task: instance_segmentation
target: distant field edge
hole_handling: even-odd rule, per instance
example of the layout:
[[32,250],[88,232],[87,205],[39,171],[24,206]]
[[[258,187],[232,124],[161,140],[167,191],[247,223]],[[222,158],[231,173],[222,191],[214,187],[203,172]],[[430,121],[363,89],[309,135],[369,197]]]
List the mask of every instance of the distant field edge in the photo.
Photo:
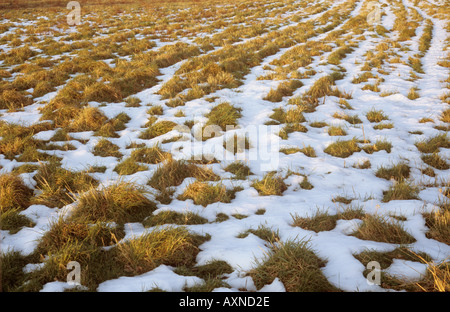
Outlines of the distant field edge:
[[[43,8],[54,7],[66,7],[71,0],[0,0],[0,10],[7,9],[7,10],[14,9]],[[153,5],[158,4],[177,3],[184,4],[189,3],[196,4],[194,3],[215,2],[219,2],[214,0],[76,0],[82,5],[121,5],[130,4]]]

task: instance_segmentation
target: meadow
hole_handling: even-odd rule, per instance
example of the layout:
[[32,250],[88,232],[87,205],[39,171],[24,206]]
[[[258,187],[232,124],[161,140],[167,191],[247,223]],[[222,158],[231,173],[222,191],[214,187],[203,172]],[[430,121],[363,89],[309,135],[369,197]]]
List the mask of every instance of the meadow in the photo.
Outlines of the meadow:
[[[426,292],[450,291],[450,7],[447,1],[387,0],[210,0],[186,1],[80,0],[79,24],[69,26],[67,1],[56,0],[0,1],[0,230],[1,290],[6,292],[69,291],[236,291],[336,292],[395,291]],[[77,283],[69,281],[71,262],[80,266]],[[373,282],[373,263],[379,264],[379,279]],[[379,11],[378,21],[367,17]]]

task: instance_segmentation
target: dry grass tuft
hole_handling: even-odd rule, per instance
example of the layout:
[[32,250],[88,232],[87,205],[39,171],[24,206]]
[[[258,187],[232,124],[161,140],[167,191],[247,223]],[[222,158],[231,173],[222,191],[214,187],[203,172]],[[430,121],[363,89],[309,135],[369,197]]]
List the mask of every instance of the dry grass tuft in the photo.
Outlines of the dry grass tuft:
[[204,167],[204,168],[182,161],[170,159],[157,169],[152,177],[149,181],[149,185],[159,190],[163,189],[170,186],[177,186],[181,184],[185,178],[189,177],[193,177],[201,181],[217,181],[219,177],[215,174],[208,168]]
[[0,211],[4,214],[7,210],[16,208],[23,209],[27,208],[29,206],[31,197],[33,195],[33,191],[28,187],[24,183],[20,176],[12,173],[6,174],[0,174]]
[[181,200],[192,199],[194,202],[194,204],[201,205],[205,207],[210,204],[217,202],[230,203],[235,196],[236,191],[241,190],[240,188],[236,188],[232,190],[227,190],[225,186],[219,184],[217,185],[211,185],[204,182],[200,182],[196,181],[186,187],[185,191],[177,198]]
[[323,292],[338,291],[338,289],[329,283],[321,270],[325,263],[324,261],[317,257],[305,242],[299,242],[290,241],[273,245],[265,259],[256,263],[257,266],[249,272],[249,273],[258,289],[265,285],[272,283],[275,278],[279,278],[288,292]]
[[120,181],[108,186],[100,189],[92,188],[82,194],[78,197],[78,204],[73,214],[72,218],[76,220],[84,220],[94,222],[115,222],[119,224],[142,221],[146,217],[150,215],[156,209],[156,205],[146,197],[146,191],[142,188],[132,183]]
[[259,194],[263,196],[276,195],[281,196],[284,191],[287,190],[287,187],[283,180],[283,177],[280,176],[273,172],[266,174],[261,180],[257,181],[255,181],[252,185],[258,192]]
[[40,194],[33,198],[33,203],[46,205],[50,207],[61,207],[74,201],[74,197],[77,193],[85,191],[94,186],[97,185],[97,181],[85,172],[73,172],[60,167],[60,163],[51,160],[50,162],[41,164],[34,178],[36,182],[36,187],[40,192]]
[[324,152],[333,156],[342,158],[346,158],[352,155],[353,153],[361,151],[361,148],[357,145],[358,141],[355,139],[351,139],[353,140],[341,141],[339,140],[331,144],[325,148]]
[[405,231],[400,221],[393,221],[386,217],[378,215],[372,215],[368,214],[363,217],[363,222],[361,226],[352,234],[358,238],[364,240],[368,240],[380,242],[384,242],[394,244],[409,244],[415,242],[415,238]]

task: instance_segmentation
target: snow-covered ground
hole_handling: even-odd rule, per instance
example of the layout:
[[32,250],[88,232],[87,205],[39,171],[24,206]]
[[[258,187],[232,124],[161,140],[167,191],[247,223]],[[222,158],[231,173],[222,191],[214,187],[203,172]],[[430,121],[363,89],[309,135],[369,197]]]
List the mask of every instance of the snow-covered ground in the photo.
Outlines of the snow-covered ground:
[[[446,24],[450,21],[430,16],[425,9],[417,8],[420,16],[433,22],[433,35],[429,49],[421,59],[424,72],[414,81],[410,80],[411,67],[407,65],[409,57],[417,53],[417,43],[423,31],[423,24],[417,29],[416,36],[400,44],[409,46],[410,50],[396,50],[403,63],[386,64],[379,89],[393,94],[380,97],[380,93],[362,89],[364,83],[356,84],[351,81],[360,74],[367,52],[374,50],[385,38],[368,29],[363,32],[364,39],[355,36],[356,47],[342,59],[340,66],[346,69],[344,79],[336,81],[336,87],[353,95],[347,102],[354,108],[348,113],[361,117],[362,124],[353,125],[332,116],[340,110],[339,98],[333,96],[325,97],[313,113],[305,113],[307,132],[292,132],[286,140],[265,130],[280,128],[264,125],[275,108],[286,107],[290,96],[277,103],[262,99],[283,81],[257,79],[270,72],[272,62],[302,43],[283,49],[265,59],[242,79],[243,85],[233,89],[223,89],[207,95],[218,99],[212,103],[202,98],[189,101],[183,107],[169,108],[157,91],[175,75],[185,60],[160,70],[159,82],[154,86],[134,94],[143,104],[162,105],[165,109],[159,120],[171,120],[181,124],[187,120],[206,122],[206,115],[217,103],[228,102],[242,110],[235,133],[244,134],[252,127],[260,127],[256,137],[250,137],[250,143],[263,142],[279,148],[311,146],[318,157],[308,157],[302,153],[286,154],[278,152],[270,154],[273,169],[285,177],[289,171],[298,173],[285,178],[288,189],[281,195],[260,196],[251,181],[262,178],[268,169],[264,167],[268,160],[247,155],[246,163],[254,174],[246,180],[234,180],[222,169],[234,160],[229,158],[208,166],[222,178],[221,183],[228,187],[239,186],[243,188],[230,203],[215,202],[205,207],[177,198],[194,179],[189,177],[177,187],[170,205],[158,204],[154,215],[164,211],[193,212],[207,219],[210,223],[185,226],[194,233],[209,234],[211,239],[200,246],[196,264],[203,265],[212,260],[225,260],[235,271],[223,277],[230,288],[218,288],[214,291],[257,290],[251,277],[245,274],[270,252],[270,244],[253,234],[240,239],[239,234],[263,225],[278,232],[281,241],[306,240],[319,258],[326,260],[326,265],[321,269],[330,283],[345,291],[385,291],[380,286],[369,284],[363,274],[365,267],[353,256],[368,249],[384,252],[395,250],[400,245],[359,239],[351,234],[363,223],[360,219],[338,221],[336,227],[330,231],[315,232],[292,226],[292,216],[311,217],[319,210],[333,215],[345,208],[345,204],[332,202],[336,196],[351,198],[351,206],[362,208],[365,213],[401,218],[403,227],[417,241],[407,246],[411,251],[427,253],[437,264],[450,258],[450,245],[426,237],[427,230],[423,213],[437,211],[441,202],[447,200],[440,191],[441,186],[429,186],[449,179],[450,170],[435,170],[436,176],[430,177],[420,173],[424,166],[415,142],[444,133],[434,128],[434,123],[419,123],[420,118],[427,117],[437,121],[446,106],[439,98],[448,92],[443,81],[449,76],[449,70],[437,64],[448,56]],[[120,160],[115,157],[93,156],[92,149],[101,138],[90,132],[72,133],[78,139],[88,140],[85,144],[78,141],[70,141],[77,149],[66,151],[56,151],[64,168],[75,171],[85,169],[93,165],[106,166],[106,172],[91,174],[105,185],[121,179],[135,182],[151,189],[147,182],[159,165],[150,165],[148,170],[121,177],[113,170]],[[142,291],[156,287],[168,291],[179,291],[203,282],[199,277],[176,275],[173,267],[162,265],[151,271],[135,277],[122,277],[101,283],[97,291]],[[73,203],[60,209],[39,205],[32,205],[21,213],[35,222],[35,227],[25,227],[13,235],[3,229],[1,233],[1,252],[16,250],[25,255],[32,253],[53,220],[77,204]],[[126,103],[101,103],[91,102],[91,106],[97,107],[110,119],[124,111],[130,118],[125,130],[118,131],[119,138],[107,138],[119,147],[125,158],[133,151],[126,148],[131,142],[144,143],[149,146],[178,135],[176,130],[150,140],[143,140],[139,137],[148,118],[148,106],[126,107]],[[372,154],[362,151],[345,158],[334,157],[324,152],[325,148],[337,139],[327,134],[326,128],[316,128],[308,125],[316,121],[323,121],[330,125],[341,125],[348,133],[339,140],[366,139],[371,141],[386,140],[392,143],[392,151],[378,151]],[[411,181],[421,185],[417,200],[402,200],[382,201],[383,193],[394,183],[374,176],[379,166],[388,166],[406,161],[411,168]],[[41,116],[39,109],[58,92],[53,92],[36,99],[35,103],[15,112],[1,111],[0,120],[27,125],[38,123]],[[385,272],[411,280],[417,280],[426,273],[426,264],[396,259]],[[304,86],[295,91],[292,97],[301,95],[309,89],[317,79],[330,73],[335,66],[326,63],[329,52],[323,52],[308,66],[317,72],[302,81]],[[365,116],[373,108],[383,111],[395,127],[376,131]],[[309,20],[315,20],[345,0],[335,1],[325,11],[309,16],[303,16],[301,9],[286,12],[282,18],[301,16],[298,21],[286,23],[279,31]],[[388,31],[393,28],[395,18],[389,0],[381,0],[383,13],[381,23]],[[125,240],[135,238],[151,230],[140,223],[127,223]],[[0,156],[0,173],[10,172],[23,163]],[[215,157],[223,157],[222,136],[200,144],[200,152],[219,142]],[[172,151],[175,158],[187,156],[175,152],[174,146],[193,144],[193,140],[161,144],[163,150]],[[63,281],[47,283],[41,291],[59,291],[72,287]],[[339,30],[351,16],[361,15],[367,2],[359,1],[353,9],[351,15],[333,30]],[[278,278],[266,286],[260,291],[285,291],[283,284]],[[247,216],[243,219],[232,217],[222,222],[214,222],[219,212],[231,216],[237,214]],[[49,140],[56,130],[35,133],[35,139]],[[412,87],[417,87],[421,98],[409,100],[407,94]],[[22,173],[23,180],[34,188],[33,173]],[[314,188],[309,190],[299,188],[305,175]],[[358,169],[352,165],[370,160],[371,169]],[[440,148],[440,156],[450,161],[450,149]],[[329,32],[310,38],[310,42],[324,40]],[[155,39],[157,49],[169,44]],[[179,108],[183,110],[185,117],[174,117]],[[414,7],[413,1],[403,0],[405,7]],[[388,34],[390,40],[396,41],[397,31]],[[31,263],[26,269],[35,270],[40,267]],[[411,135],[411,131],[422,131],[420,135]],[[244,44],[250,38],[234,44]],[[9,47],[3,44],[2,49],[6,51]],[[254,214],[263,209],[265,214]],[[206,53],[219,51],[220,47]]]

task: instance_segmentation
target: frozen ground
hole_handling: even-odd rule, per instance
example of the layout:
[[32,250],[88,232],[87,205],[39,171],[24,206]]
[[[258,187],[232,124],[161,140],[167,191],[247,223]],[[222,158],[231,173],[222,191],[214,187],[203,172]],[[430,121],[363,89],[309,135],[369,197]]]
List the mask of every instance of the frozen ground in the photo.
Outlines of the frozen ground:
[[[437,121],[445,106],[439,98],[446,92],[444,80],[449,76],[448,68],[437,65],[448,56],[446,20],[436,18],[419,8],[418,12],[423,18],[432,20],[433,34],[429,49],[421,59],[424,72],[415,80],[410,79],[411,67],[407,65],[409,57],[417,53],[419,39],[424,27],[420,25],[412,39],[401,44],[409,46],[409,50],[397,50],[398,57],[404,62],[386,64],[379,92],[361,89],[365,83],[352,83],[353,79],[360,74],[367,51],[373,51],[385,39],[368,30],[363,33],[365,39],[356,39],[357,46],[341,60],[340,66],[346,69],[344,79],[336,81],[336,86],[352,95],[348,102],[353,108],[349,114],[360,116],[362,124],[352,125],[333,116],[336,111],[343,111],[336,96],[325,97],[313,113],[305,113],[307,132],[293,132],[285,140],[272,133],[264,137],[265,142],[279,148],[311,146],[318,157],[308,157],[302,153],[284,154],[278,152],[271,154],[273,169],[285,176],[289,170],[301,174],[288,176],[285,181],[289,188],[280,196],[262,196],[251,186],[252,181],[263,177],[265,160],[247,158],[246,163],[254,174],[246,180],[234,180],[223,168],[235,159],[228,159],[208,166],[221,176],[223,185],[243,187],[230,204],[218,202],[207,206],[195,205],[192,200],[180,200],[176,198],[194,179],[189,177],[177,188],[169,205],[159,204],[155,214],[168,210],[180,212],[193,212],[207,219],[210,223],[186,226],[193,233],[209,234],[212,238],[201,245],[197,260],[198,266],[213,260],[224,260],[235,270],[224,279],[231,288],[218,288],[214,291],[257,290],[247,272],[254,267],[257,259],[262,259],[271,248],[265,241],[253,234],[238,239],[238,234],[263,225],[279,233],[281,241],[307,240],[317,256],[327,261],[323,273],[332,284],[345,291],[385,291],[381,287],[369,284],[363,274],[365,267],[353,256],[367,249],[383,252],[393,250],[399,245],[360,239],[351,235],[361,224],[362,220],[340,220],[332,231],[315,232],[292,226],[292,216],[310,217],[319,210],[334,214],[345,208],[346,204],[332,201],[338,195],[351,199],[351,205],[361,207],[367,213],[399,218],[405,230],[417,240],[408,246],[412,251],[427,253],[436,263],[449,260],[450,248],[447,244],[428,238],[423,213],[436,211],[446,198],[440,191],[439,183],[448,182],[450,170],[435,170],[435,178],[420,173],[424,166],[420,153],[414,144],[418,141],[443,133],[433,127],[434,123],[419,123],[420,118],[427,117]],[[267,57],[243,78],[243,84],[237,88],[217,90],[207,96],[218,98],[212,103],[202,98],[189,101],[182,108],[185,118],[173,116],[180,108],[169,108],[157,92],[177,71],[185,60],[163,69],[156,85],[135,94],[142,102],[165,107],[161,120],[171,120],[181,124],[186,120],[206,121],[205,115],[219,102],[228,102],[241,109],[242,116],[236,133],[243,133],[253,126],[264,126],[275,108],[286,106],[290,97],[284,97],[281,102],[276,103],[262,99],[282,82],[275,80],[262,80],[257,78],[270,72],[270,64],[301,43]],[[106,166],[106,172],[91,174],[106,185],[120,178],[145,185],[159,165],[149,165],[148,170],[121,177],[113,170],[119,161],[116,157],[93,156],[92,149],[101,138],[88,131],[72,135],[87,142],[71,141],[77,149],[66,151],[54,151],[62,160],[63,167],[72,170],[82,170],[92,165]],[[198,277],[177,275],[172,267],[162,265],[152,271],[133,277],[122,277],[101,283],[97,291],[141,291],[156,287],[169,291],[180,291],[203,281]],[[77,205],[74,203],[62,208],[33,205],[21,213],[35,222],[34,228],[25,227],[14,234],[1,230],[1,251],[16,250],[25,255],[32,252],[54,218]],[[147,106],[125,107],[126,103],[104,103],[90,102],[90,106],[96,106],[110,119],[123,111],[131,118],[117,138],[109,138],[126,158],[132,151],[125,147],[131,142],[145,143],[148,147],[179,134],[176,130],[150,140],[139,139],[142,127],[148,121]],[[411,168],[410,180],[421,186],[417,200],[396,200],[382,202],[383,194],[394,182],[375,177],[375,172],[381,166],[389,166],[404,160]],[[337,140],[349,140],[355,137],[372,141],[386,140],[392,143],[391,152],[383,150],[371,154],[361,151],[346,158],[334,157],[324,152],[325,147]],[[27,125],[39,122],[41,116],[39,109],[57,93],[52,92],[34,100],[35,104],[15,112],[1,111],[0,120]],[[309,67],[315,70],[315,74],[302,80],[303,84],[292,96],[303,95],[317,79],[330,73],[334,67],[326,62],[329,52],[314,57]],[[412,280],[419,279],[426,271],[426,264],[397,259],[385,272]],[[365,116],[373,108],[383,111],[395,127],[376,131]],[[328,135],[326,128],[316,128],[308,125],[316,121],[325,121],[328,125],[341,126],[348,132],[345,136],[336,137]],[[380,22],[388,31],[393,28],[395,17],[388,1],[382,0],[384,14]],[[150,230],[139,223],[125,224],[125,240],[135,238]],[[176,159],[187,155],[175,152],[174,146],[182,145],[187,149],[194,140],[190,137],[188,141],[161,144],[163,150],[171,151]],[[289,21],[283,28],[320,17],[326,11],[310,16],[302,16],[301,9],[285,13],[284,17],[298,15],[302,18],[298,22]],[[9,172],[22,163],[0,156],[1,172]],[[41,291],[60,291],[70,287],[66,282],[47,283]],[[265,287],[260,291],[285,291],[283,284],[278,278]],[[35,139],[49,140],[57,130],[35,133]],[[201,143],[200,150],[207,149],[224,138],[220,137]],[[408,91],[417,86],[420,97],[414,100],[407,98]],[[33,173],[22,173],[23,180],[34,188]],[[299,188],[305,175],[314,188],[310,190]],[[218,223],[214,221],[219,212],[231,216],[228,220]],[[359,1],[352,12],[352,16],[359,15],[365,2]],[[369,160],[372,165],[367,170],[352,166]],[[440,156],[450,160],[450,149],[440,148]],[[215,152],[217,159],[224,155],[220,142]],[[326,37],[327,32],[309,40],[319,42]],[[403,0],[405,7],[414,7],[413,1]],[[332,1],[327,10],[345,1]],[[393,31],[388,34],[394,42],[398,33]],[[155,40],[158,49],[168,43]],[[263,138],[250,137],[251,143]],[[242,220],[231,215],[246,215]],[[386,96],[379,96],[383,91],[392,93]],[[421,131],[419,135],[411,135],[412,131]],[[31,263],[27,269],[37,270]],[[254,214],[263,209],[265,214]],[[334,31],[344,25],[344,20]]]

